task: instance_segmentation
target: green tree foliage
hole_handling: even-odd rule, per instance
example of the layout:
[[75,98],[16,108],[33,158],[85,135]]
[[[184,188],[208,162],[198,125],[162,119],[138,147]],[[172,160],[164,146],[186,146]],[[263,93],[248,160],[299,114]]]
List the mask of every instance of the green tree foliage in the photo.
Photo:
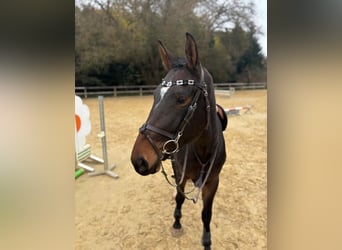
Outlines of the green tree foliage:
[[253,31],[248,34],[248,41],[249,41],[247,49],[245,51],[239,59],[237,63],[237,67],[238,81],[250,83],[251,82],[257,82],[265,80],[266,76],[265,59],[261,52],[261,48],[257,40]]
[[[77,86],[116,85],[130,85],[157,84],[165,73],[162,68],[158,51],[157,41],[161,40],[177,56],[184,54],[184,34],[188,31],[196,37],[200,52],[200,59],[213,75],[215,82],[254,81],[265,81],[265,58],[260,53],[260,46],[254,36],[255,30],[251,31],[253,15],[253,5],[243,5],[239,0],[223,1],[224,3],[212,0],[94,0],[80,6],[75,6],[75,74]],[[228,22],[235,24],[231,30],[224,27]]]
[[219,34],[213,34],[212,38],[212,42],[208,49],[208,53],[205,59],[206,60],[202,60],[204,65],[206,65],[206,66],[212,75],[216,83],[217,82],[227,82],[228,76],[229,71],[228,73],[227,67],[231,61],[231,58],[224,45],[223,44],[221,37]]

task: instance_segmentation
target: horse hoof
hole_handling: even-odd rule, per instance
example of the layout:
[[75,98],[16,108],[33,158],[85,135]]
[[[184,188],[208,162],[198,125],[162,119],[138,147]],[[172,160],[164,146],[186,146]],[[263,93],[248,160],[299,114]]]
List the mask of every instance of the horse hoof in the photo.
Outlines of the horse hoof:
[[180,237],[183,233],[183,228],[177,229],[176,229],[172,227],[171,232],[172,236],[175,237]]
[[211,247],[210,246],[206,246],[205,245],[204,250],[211,250]]

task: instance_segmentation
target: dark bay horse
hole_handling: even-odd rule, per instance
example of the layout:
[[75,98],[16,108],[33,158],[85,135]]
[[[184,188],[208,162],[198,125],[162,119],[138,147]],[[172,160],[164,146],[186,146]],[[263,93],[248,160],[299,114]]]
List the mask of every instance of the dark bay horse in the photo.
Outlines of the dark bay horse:
[[[202,192],[203,207],[202,214],[203,229],[202,242],[204,249],[210,249],[211,241],[210,228],[213,200],[219,184],[219,174],[226,159],[225,143],[222,131],[223,127],[216,112],[216,103],[214,93],[213,80],[209,72],[200,64],[196,42],[191,34],[186,32],[185,58],[176,58],[159,42],[159,50],[163,65],[167,73],[161,84],[155,89],[153,106],[147,119],[140,129],[131,154],[131,161],[136,171],[143,176],[158,172],[161,168],[168,182],[171,183],[163,169],[162,160],[171,159],[172,166],[177,190],[173,229],[180,230],[181,208],[185,198],[197,201],[199,193]],[[196,188],[196,195],[190,198],[183,192],[188,179],[192,180]]]

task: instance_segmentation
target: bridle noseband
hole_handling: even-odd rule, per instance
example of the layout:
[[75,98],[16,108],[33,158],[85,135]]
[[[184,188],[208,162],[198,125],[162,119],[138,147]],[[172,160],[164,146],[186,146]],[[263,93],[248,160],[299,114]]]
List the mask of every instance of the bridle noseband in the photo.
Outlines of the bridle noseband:
[[[139,132],[145,136],[154,149],[158,156],[160,160],[164,159],[165,154],[169,157],[179,151],[179,140],[183,135],[186,125],[189,124],[192,117],[194,113],[197,108],[197,102],[202,92],[205,98],[206,106],[206,129],[209,125],[210,105],[208,98],[207,86],[204,79],[204,71],[201,65],[201,76],[199,86],[195,84],[195,80],[179,80],[166,82],[164,79],[161,84],[163,87],[182,86],[194,86],[198,88],[191,103],[188,108],[187,112],[183,119],[182,123],[180,125],[177,133],[173,134],[163,129],[158,128],[146,122],[139,128]],[[169,138],[163,145],[162,150],[160,151],[153,140],[146,132],[147,130],[151,131],[155,133],[163,136]]]

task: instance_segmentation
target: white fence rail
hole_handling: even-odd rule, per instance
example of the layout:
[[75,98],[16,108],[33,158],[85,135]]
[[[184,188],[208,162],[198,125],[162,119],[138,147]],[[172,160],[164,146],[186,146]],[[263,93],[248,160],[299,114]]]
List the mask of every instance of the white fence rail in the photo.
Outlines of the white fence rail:
[[[137,95],[141,96],[145,95],[152,94],[155,89],[158,85],[140,85],[142,86],[134,85],[136,86],[109,86],[87,87],[75,87],[75,94],[79,96],[87,98],[101,95],[108,96],[112,96],[116,97],[118,96]],[[267,88],[267,83],[261,83],[215,83],[215,90],[226,91],[224,90],[231,91],[232,89],[236,90],[257,89],[263,89]]]

